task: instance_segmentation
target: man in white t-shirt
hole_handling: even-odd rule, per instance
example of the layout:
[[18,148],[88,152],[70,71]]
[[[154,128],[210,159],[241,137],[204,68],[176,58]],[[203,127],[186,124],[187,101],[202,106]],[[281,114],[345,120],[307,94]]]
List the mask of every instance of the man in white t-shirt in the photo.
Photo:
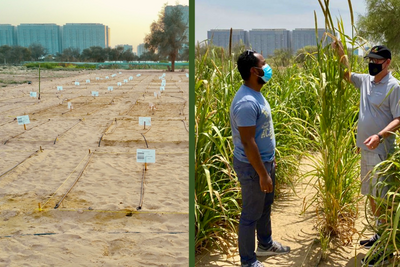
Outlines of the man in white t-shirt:
[[[357,139],[357,145],[361,151],[361,193],[369,198],[372,211],[377,218],[379,215],[379,210],[377,210],[375,201],[371,196],[385,195],[385,191],[381,192],[377,192],[376,184],[378,177],[370,175],[374,167],[381,162],[386,159],[389,153],[393,152],[394,148],[395,137],[394,133],[400,126],[400,90],[399,81],[393,77],[389,69],[391,61],[391,51],[385,46],[379,45],[372,48],[365,58],[369,59],[369,74],[345,73],[345,79],[352,83],[356,88],[360,90],[360,106],[358,122]],[[340,42],[336,42],[331,45],[336,50],[341,58],[341,61],[348,65]],[[360,241],[360,245],[369,248],[380,238],[377,233],[370,239]],[[369,264],[373,263],[371,260]]]

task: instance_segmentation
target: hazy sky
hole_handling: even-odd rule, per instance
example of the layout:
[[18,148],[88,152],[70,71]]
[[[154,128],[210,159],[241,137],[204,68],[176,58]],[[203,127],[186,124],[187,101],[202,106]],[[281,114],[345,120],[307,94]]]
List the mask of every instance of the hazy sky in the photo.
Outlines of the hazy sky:
[[[322,12],[318,0],[275,0],[271,1],[249,0],[195,0],[195,41],[204,41],[207,37],[207,31],[211,29],[230,29],[230,28],[247,30],[256,29],[281,28],[292,30],[296,28],[314,28],[314,9],[317,13],[318,21],[318,27],[324,28],[324,22]],[[341,16],[345,25],[346,33],[351,35],[350,16],[348,0],[330,0],[330,10],[333,18]],[[353,11],[356,22],[358,15],[365,15],[366,9],[366,5],[365,0],[352,0]]]
[[54,23],[61,26],[67,23],[100,23],[108,26],[111,30],[111,47],[121,44],[128,44],[133,45],[133,51],[137,51],[137,45],[143,42],[144,36],[150,32],[150,24],[154,21],[158,21],[158,15],[164,4],[173,5],[179,4],[184,5],[189,5],[189,0],[145,0],[143,1],[131,0],[29,0],[0,0],[0,24],[10,24],[16,26],[22,23]]

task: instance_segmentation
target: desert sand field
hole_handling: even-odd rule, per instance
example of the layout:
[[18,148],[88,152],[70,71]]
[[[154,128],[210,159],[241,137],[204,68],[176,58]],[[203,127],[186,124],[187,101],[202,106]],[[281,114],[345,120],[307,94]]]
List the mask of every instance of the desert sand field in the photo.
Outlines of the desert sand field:
[[[38,71],[12,68],[0,71],[0,79],[9,83],[0,88],[0,266],[189,266],[189,135],[188,131],[189,80],[185,72],[165,73],[153,70],[41,71],[40,101],[38,97]],[[155,163],[144,163],[137,160],[137,149],[155,150]],[[151,119],[151,125],[139,125],[139,117]],[[31,83],[9,84],[10,80],[21,81],[31,80]],[[24,125],[20,116],[28,115],[30,123]],[[162,79],[165,79],[165,90],[161,91]],[[31,92],[37,92],[36,97],[30,96]]]

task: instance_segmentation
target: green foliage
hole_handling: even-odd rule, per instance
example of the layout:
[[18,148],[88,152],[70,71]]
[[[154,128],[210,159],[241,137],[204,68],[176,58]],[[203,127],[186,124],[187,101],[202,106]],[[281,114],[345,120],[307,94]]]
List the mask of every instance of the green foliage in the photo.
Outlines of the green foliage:
[[396,0],[366,0],[367,6],[367,12],[365,16],[359,16],[359,18],[357,26],[359,27],[361,36],[372,41],[384,44],[389,47],[392,51],[396,52],[400,52],[400,36],[398,33],[398,28],[394,26],[400,24],[400,1]]
[[[381,195],[373,199],[377,202],[377,207],[381,212],[379,219],[383,223],[377,228],[375,225],[375,221],[369,221],[371,227],[375,228],[375,231],[380,234],[380,238],[368,252],[366,256],[367,258],[367,262],[371,259],[374,254],[382,252],[382,255],[378,261],[379,264],[386,255],[398,252],[400,248],[400,233],[399,229],[400,227],[399,223],[400,215],[400,149],[397,145],[394,152],[388,156],[387,160],[383,161],[374,168],[372,175],[376,174],[379,178],[380,182],[378,182],[376,186]],[[397,141],[400,141],[400,136],[397,134]],[[384,188],[387,193],[385,194],[381,193]],[[397,258],[397,264],[399,261]]]
[[151,32],[145,37],[145,47],[150,50],[150,52],[158,51],[161,56],[167,56],[171,62],[172,72],[175,68],[175,61],[178,57],[179,51],[183,46],[189,44],[186,36],[187,26],[183,20],[183,14],[179,7],[180,6],[173,6],[167,14],[164,10],[166,6],[165,4],[161,12],[160,12],[158,21],[151,24],[150,29]]

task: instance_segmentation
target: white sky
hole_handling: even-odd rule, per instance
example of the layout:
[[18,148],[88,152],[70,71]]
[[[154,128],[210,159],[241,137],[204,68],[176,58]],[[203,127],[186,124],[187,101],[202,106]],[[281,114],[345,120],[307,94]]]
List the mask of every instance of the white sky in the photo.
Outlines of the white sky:
[[[314,17],[314,9],[317,13],[318,23],[318,28],[324,28],[324,21],[322,12],[318,0],[277,0],[273,1],[245,0],[195,0],[195,42],[202,41],[207,38],[207,31],[211,29],[230,29],[230,28],[247,30],[258,29],[283,28],[288,30],[292,30],[296,28],[315,28]],[[346,33],[351,36],[351,24],[348,0],[330,0],[330,8],[332,19],[341,16],[343,20]],[[365,0],[352,0],[354,19],[356,22],[359,15],[365,15],[366,9],[366,5]]]
[[139,44],[143,42],[145,35],[149,33],[151,23],[158,20],[158,16],[164,4],[173,5],[179,4],[184,5],[189,5],[189,0],[146,0],[142,1],[132,0],[30,0],[0,0],[0,24],[10,24],[16,26],[22,23],[54,23],[61,26],[67,23],[100,23],[108,26],[111,30],[111,47],[121,44],[128,44],[133,46],[133,51],[136,51]]

